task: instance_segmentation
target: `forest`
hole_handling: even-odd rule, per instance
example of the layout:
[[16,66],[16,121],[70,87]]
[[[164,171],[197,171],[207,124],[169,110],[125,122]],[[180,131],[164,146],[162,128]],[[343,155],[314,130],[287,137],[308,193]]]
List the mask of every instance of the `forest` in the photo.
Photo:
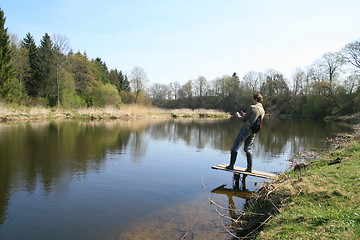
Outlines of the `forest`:
[[234,112],[247,107],[251,101],[252,94],[260,92],[264,97],[264,106],[268,113],[310,118],[351,114],[360,111],[360,39],[350,42],[337,52],[327,52],[308,66],[295,69],[291,78],[286,78],[281,72],[271,69],[262,72],[250,71],[241,77],[235,72],[210,80],[200,75],[184,84],[174,81],[169,84],[155,83],[148,87],[149,80],[145,70],[140,67],[134,67],[129,75],[124,74],[122,70],[108,68],[104,60],[99,57],[90,60],[86,53],[74,52],[69,45],[68,39],[64,36],[56,34],[51,36],[46,32],[38,45],[30,32],[20,40],[18,36],[9,33],[5,25],[6,18],[4,11],[0,10],[0,102],[7,104],[23,106],[39,106],[69,108],[102,107],[109,105],[118,106],[122,104],[139,104],[147,106],[157,106],[163,108],[217,109],[229,112]]

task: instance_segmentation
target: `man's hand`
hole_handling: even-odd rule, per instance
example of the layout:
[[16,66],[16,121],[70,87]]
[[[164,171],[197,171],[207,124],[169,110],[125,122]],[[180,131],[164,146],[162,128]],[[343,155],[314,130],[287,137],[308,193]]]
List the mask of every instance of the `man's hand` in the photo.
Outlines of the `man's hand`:
[[237,117],[241,117],[240,113],[238,112],[236,112],[235,115]]

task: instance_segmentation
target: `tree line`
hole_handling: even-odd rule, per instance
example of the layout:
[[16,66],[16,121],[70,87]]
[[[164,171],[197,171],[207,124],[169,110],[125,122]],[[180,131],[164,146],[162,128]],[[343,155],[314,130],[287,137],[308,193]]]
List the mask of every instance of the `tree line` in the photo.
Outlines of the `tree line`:
[[359,86],[360,76],[360,41],[351,42],[338,52],[332,52],[326,53],[308,67],[296,69],[290,80],[286,78],[281,72],[274,70],[268,70],[264,72],[250,71],[240,78],[236,73],[225,75],[209,81],[203,76],[187,81],[184,85],[177,82],[166,84],[157,83],[147,86],[148,80],[145,70],[140,67],[134,67],[129,77],[119,69],[108,69],[106,64],[101,58],[89,59],[86,53],[74,52],[70,48],[68,41],[65,36],[57,35],[50,36],[45,32],[38,47],[30,32],[21,41],[14,35],[9,35],[5,26],[5,19],[4,13],[0,8],[0,101],[25,105],[59,106],[65,108],[70,108],[113,105],[117,106],[122,103],[134,103],[148,105],[154,105],[165,108],[205,108],[218,109],[231,112],[246,108],[250,101],[251,95],[258,92],[262,93],[265,98],[264,104],[268,112],[300,116],[317,117],[322,117],[330,115],[355,113],[360,110],[360,90]]
[[250,101],[252,94],[260,92],[265,98],[264,104],[268,112],[287,115],[311,117],[323,117],[331,115],[341,115],[354,113],[360,111],[360,41],[355,41],[348,44],[338,52],[326,52],[322,57],[303,69],[297,68],[290,79],[286,79],[282,73],[272,69],[262,72],[250,71],[241,78],[235,73],[207,81],[203,75],[182,85],[177,82],[173,82],[168,85],[156,83],[151,86],[149,93],[155,105],[167,108],[180,108],[184,107],[195,108],[215,108],[230,112],[246,108]]
[[86,53],[74,52],[70,48],[67,38],[63,36],[54,34],[52,37],[46,32],[42,38],[38,47],[34,38],[29,32],[22,40],[18,40],[15,35],[8,34],[5,24],[6,19],[2,10],[0,9],[0,100],[5,102],[26,105],[60,106],[66,108],[88,107],[92,106],[101,107],[108,105],[113,105],[117,106],[122,103],[131,103],[150,104],[151,100],[147,96],[145,92],[144,85],[147,81],[146,71],[139,67],[134,67],[129,77],[119,69],[108,69],[107,65],[101,58],[89,59]]

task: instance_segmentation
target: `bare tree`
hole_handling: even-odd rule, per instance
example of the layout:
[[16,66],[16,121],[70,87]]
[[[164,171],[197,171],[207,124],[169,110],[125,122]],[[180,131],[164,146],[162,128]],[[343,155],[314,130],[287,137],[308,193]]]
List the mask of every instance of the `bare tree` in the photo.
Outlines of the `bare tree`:
[[327,77],[330,85],[330,88],[333,89],[334,81],[336,77],[336,75],[339,69],[343,64],[343,61],[340,54],[339,53],[329,52],[323,55],[323,65],[325,68],[325,72],[327,73]]
[[249,71],[251,72],[246,73],[243,78],[244,83],[246,88],[252,92],[253,93],[258,92],[260,88],[260,85],[263,79],[263,77],[262,73],[253,71]]
[[312,81],[310,82],[309,80],[309,84],[312,84],[318,82],[324,82],[326,81],[326,77],[324,72],[323,69],[322,64],[320,60],[317,60],[309,67],[307,72],[308,78]]
[[147,82],[149,81],[146,73],[141,67],[134,67],[131,73],[131,78],[130,82],[132,87],[131,89],[134,91],[135,95],[135,103],[136,105],[140,92],[145,90]]
[[301,69],[299,68],[298,67],[292,77],[293,83],[293,93],[294,95],[298,95],[299,93],[303,93],[303,84],[306,83],[306,73]]
[[348,76],[346,80],[344,82],[345,89],[347,94],[351,94],[359,88],[360,80],[360,73],[354,71],[354,73]]
[[211,96],[215,96],[215,79],[211,80],[210,79],[208,86],[209,86],[208,89],[208,95]]
[[170,90],[168,85],[156,83],[154,83],[150,89],[150,93],[154,102],[157,102],[166,100],[168,98]]
[[350,63],[357,68],[360,68],[360,41],[357,41],[350,43],[345,46],[342,51],[342,54],[345,60]]
[[54,45],[54,58],[56,70],[56,89],[57,105],[60,106],[60,102],[61,82],[60,69],[62,65],[65,60],[65,56],[69,51],[70,48],[68,39],[64,36],[58,34],[54,34],[52,37],[52,41]]
[[175,100],[178,98],[178,91],[180,90],[181,86],[179,82],[172,82],[174,83],[170,83],[170,89]]
[[305,69],[305,76],[303,89],[303,93],[306,95],[308,95],[309,91],[310,93],[311,87],[311,83],[310,85],[311,80],[308,69]]
[[222,78],[216,78],[215,81],[214,79],[212,84],[213,86],[213,91],[215,96],[222,96],[222,98],[225,94],[225,77],[220,77]]
[[202,97],[205,91],[206,91],[207,85],[207,81],[205,77],[203,76],[199,76],[194,82],[195,90],[196,94],[201,97]]

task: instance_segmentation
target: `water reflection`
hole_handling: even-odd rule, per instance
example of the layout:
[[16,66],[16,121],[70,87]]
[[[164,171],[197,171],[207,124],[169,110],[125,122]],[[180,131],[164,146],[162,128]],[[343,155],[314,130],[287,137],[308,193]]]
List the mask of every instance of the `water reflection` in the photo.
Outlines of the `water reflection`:
[[[310,146],[318,146],[319,140],[329,136],[329,133],[335,133],[348,130],[350,128],[348,124],[335,124],[330,122],[307,120],[293,120],[265,119],[263,128],[256,139],[255,147],[257,146],[256,152],[263,152],[273,156],[283,153],[288,145],[292,153],[297,153]],[[180,120],[175,123],[171,121],[161,125],[151,126],[150,133],[153,140],[165,139],[171,142],[185,141],[187,145],[195,146],[200,150],[209,147],[225,151],[229,151],[242,125],[242,123],[236,119],[228,120]]]
[[[253,196],[255,192],[250,190],[246,188],[246,174],[241,180],[241,186],[240,183],[240,174],[233,174],[233,183],[232,188],[226,188],[226,184],[220,186],[212,190],[211,192],[217,194],[226,195],[228,202],[228,206],[227,210],[230,217],[231,225],[224,224],[224,227],[231,235],[233,231],[239,231],[238,226],[241,220],[240,218],[244,215],[244,212],[241,210],[243,205],[247,204],[247,200],[248,200]],[[234,196],[236,198],[241,198],[245,200],[242,206],[235,206]],[[227,214],[223,215],[221,207],[217,207],[217,211],[221,218],[227,219]]]
[[254,144],[255,146],[260,145],[255,151],[264,153],[268,156],[275,156],[281,154],[286,151],[295,154],[307,149],[322,149],[326,144],[319,144],[319,140],[324,140],[326,137],[333,136],[332,134],[344,131],[349,131],[350,127],[347,123],[339,124],[331,122],[308,120],[295,120],[271,119],[265,119],[264,126],[259,135],[258,144]]
[[46,196],[50,194],[54,188],[60,188],[60,185],[65,185],[72,179],[86,174],[90,171],[101,171],[107,154],[123,154],[129,145],[134,156],[134,162],[139,160],[135,157],[143,155],[146,150],[146,141],[141,133],[153,123],[140,121],[124,122],[69,122],[29,123],[6,124],[0,125],[0,223],[4,223],[7,205],[11,194],[11,190],[15,190],[20,189],[31,194],[37,189],[42,189],[42,193]]
[[[144,167],[134,170],[127,168],[122,171],[123,176],[118,177],[118,172],[104,180],[104,184],[115,180],[129,183],[135,186],[135,190],[129,188],[125,191],[144,191],[148,193],[142,201],[147,202],[152,196],[165,196],[171,200],[190,195],[198,188],[198,183],[193,183],[191,176],[199,180],[199,171],[210,170],[212,163],[208,161],[198,162],[194,161],[194,149],[199,152],[208,153],[212,158],[214,152],[222,152],[226,157],[241,126],[241,121],[231,120],[179,120],[162,122],[142,121],[81,122],[77,121],[34,123],[0,124],[0,231],[8,215],[8,205],[17,192],[25,192],[29,195],[36,195],[39,191],[45,198],[55,191],[71,192],[68,186],[75,179],[84,178],[92,173],[104,174],[108,169],[110,159],[115,158],[117,162],[121,162],[125,158],[138,165]],[[345,131],[350,129],[345,125],[303,120],[295,121],[271,119],[266,119],[263,129],[257,137],[254,146],[254,155],[263,162],[276,160],[276,156],[286,153],[294,154],[305,149],[321,147],[321,140],[333,133]],[[107,197],[113,197],[112,192],[117,193],[119,186],[113,186],[105,185],[109,188],[101,192],[101,185],[94,194],[103,194]],[[187,188],[181,192],[170,192],[175,196],[165,195],[168,186],[164,186],[164,179],[175,188]],[[148,174],[149,178],[144,182],[131,177],[137,171]],[[179,175],[171,179],[167,176],[174,176],[173,169],[185,164],[191,165],[195,167],[182,170],[176,169]],[[158,153],[164,150],[165,146],[171,151],[170,155],[154,156],[154,152]],[[244,194],[246,190],[242,184],[236,194]],[[135,197],[128,192],[123,192],[136,204]],[[149,188],[152,184],[160,187]],[[192,184],[191,192],[187,184]],[[232,200],[232,196],[229,200],[229,207]],[[183,155],[177,158],[173,155]],[[154,171],[147,171],[150,167]],[[224,187],[221,191],[228,191]],[[166,221],[172,216],[168,215]],[[127,219],[121,220],[126,223]]]

